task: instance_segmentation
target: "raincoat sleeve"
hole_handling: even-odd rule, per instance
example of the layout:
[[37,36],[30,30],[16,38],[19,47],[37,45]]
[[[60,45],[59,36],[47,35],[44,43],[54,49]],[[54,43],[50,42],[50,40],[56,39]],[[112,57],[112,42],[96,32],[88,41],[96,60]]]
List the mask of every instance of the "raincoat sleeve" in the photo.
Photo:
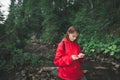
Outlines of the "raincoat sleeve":
[[[85,59],[85,55],[84,57],[79,59],[80,64],[81,63],[84,63]],[[79,53],[83,53],[79,45],[78,44],[79,48],[78,46],[79,50],[78,48],[79,52]]]
[[59,67],[69,66],[72,62],[73,61],[70,55],[66,55],[65,52],[65,51],[63,47],[63,43],[59,43],[57,48],[55,57],[54,62],[55,65]]

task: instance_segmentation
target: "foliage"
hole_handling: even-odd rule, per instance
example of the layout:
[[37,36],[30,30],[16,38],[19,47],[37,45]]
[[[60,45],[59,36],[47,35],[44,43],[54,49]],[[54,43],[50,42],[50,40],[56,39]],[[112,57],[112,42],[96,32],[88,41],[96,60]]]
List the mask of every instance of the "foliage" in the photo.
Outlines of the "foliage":
[[120,38],[115,39],[117,38],[112,36],[113,35],[109,35],[101,36],[100,38],[96,35],[90,37],[92,38],[89,38],[85,39],[83,35],[80,35],[80,39],[77,41],[79,42],[83,45],[81,45],[82,47],[84,52],[89,56],[96,56],[98,54],[104,54],[110,56],[112,56],[118,59],[120,58],[120,56],[118,56],[120,51],[120,49],[119,46],[120,48],[119,44]]
[[[33,67],[42,66],[52,65],[52,60],[50,60],[51,56],[47,55],[42,55],[42,53],[38,54],[32,53],[25,53],[21,50],[17,49],[19,50],[15,50],[15,53],[13,53],[13,60],[12,60],[14,65],[19,66],[17,67],[22,66],[35,66]],[[45,58],[47,59],[44,59]],[[19,65],[16,65],[17,64]]]
[[13,53],[12,52],[12,56],[10,60],[0,59],[0,70],[10,71],[10,70],[18,68],[25,66],[41,67],[40,66],[42,67],[43,66],[52,66],[53,64],[52,60],[52,56],[45,54],[47,55],[42,55],[43,53],[38,54],[32,53],[26,53],[21,50],[23,49],[15,49]]
[[1,8],[2,6],[0,3],[0,25],[4,23],[4,18],[5,18]]
[[[23,52],[24,48],[29,41],[30,41],[30,38],[34,33],[37,37],[38,41],[40,40],[43,42],[48,42],[53,43],[55,44],[59,42],[64,35],[67,29],[70,25],[74,25],[78,27],[80,31],[80,33],[78,41],[86,54],[89,56],[94,56],[98,54],[99,53],[112,56],[118,59],[120,59],[120,54],[119,56],[120,50],[120,37],[119,33],[120,29],[120,25],[119,20],[120,22],[120,15],[119,17],[120,11],[120,0],[69,0],[11,0],[11,2],[9,14],[7,20],[3,23],[5,24],[0,24],[0,70],[8,70],[14,68],[16,64],[17,66],[18,64],[23,65],[30,65],[34,66],[39,64],[39,66],[46,64],[47,64],[45,60],[45,62],[39,59],[43,57],[43,55],[36,54],[32,54]],[[0,11],[0,21],[4,20],[3,19],[2,13]]]

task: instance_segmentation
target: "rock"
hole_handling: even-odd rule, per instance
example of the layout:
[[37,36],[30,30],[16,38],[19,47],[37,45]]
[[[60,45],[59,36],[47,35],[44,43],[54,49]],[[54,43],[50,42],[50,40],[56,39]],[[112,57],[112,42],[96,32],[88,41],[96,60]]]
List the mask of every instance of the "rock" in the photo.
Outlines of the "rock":
[[93,68],[98,69],[103,69],[101,70],[110,69],[108,67],[100,66],[96,66]]
[[89,70],[84,70],[82,71],[86,74],[88,71]]

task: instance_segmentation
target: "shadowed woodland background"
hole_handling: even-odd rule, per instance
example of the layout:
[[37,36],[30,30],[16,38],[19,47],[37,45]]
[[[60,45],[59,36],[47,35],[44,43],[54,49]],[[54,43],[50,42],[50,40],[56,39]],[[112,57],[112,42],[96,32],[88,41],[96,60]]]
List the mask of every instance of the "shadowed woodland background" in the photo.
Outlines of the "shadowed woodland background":
[[[57,77],[53,78],[45,79],[41,78],[42,77],[34,78],[28,78],[31,77],[25,73],[27,73],[36,74],[33,72],[37,72],[42,73],[43,67],[47,66],[48,67],[52,67],[54,66],[53,61],[55,53],[55,50],[59,41],[63,38],[65,34],[68,27],[72,25],[74,25],[78,27],[80,31],[80,33],[78,41],[87,57],[87,61],[86,62],[83,66],[85,66],[85,69],[89,69],[88,74],[85,74],[92,80],[113,80],[109,71],[113,69],[115,72],[114,76],[116,76],[115,80],[120,80],[119,76],[118,78],[120,67],[120,0],[11,0],[11,2],[9,14],[7,19],[5,21],[4,18],[3,14],[0,10],[0,74],[2,78],[4,73],[5,75],[6,73],[7,78],[3,79],[3,78],[0,80],[13,80],[13,78],[11,79],[11,75],[9,74],[13,73],[13,75],[17,75],[17,71],[28,76],[30,77],[23,79],[26,80],[57,80]],[[104,78],[100,77],[100,72],[95,69],[100,69],[107,70],[105,69],[109,70],[103,73],[108,74],[109,78]],[[107,65],[103,67],[92,67],[95,66],[94,62],[98,65]],[[52,76],[47,73],[48,75],[45,72],[44,78],[48,76]],[[92,79],[91,77],[96,76],[97,72],[98,74],[97,78]],[[14,80],[22,80],[20,79],[15,79],[14,77]],[[57,73],[52,73],[55,74]]]

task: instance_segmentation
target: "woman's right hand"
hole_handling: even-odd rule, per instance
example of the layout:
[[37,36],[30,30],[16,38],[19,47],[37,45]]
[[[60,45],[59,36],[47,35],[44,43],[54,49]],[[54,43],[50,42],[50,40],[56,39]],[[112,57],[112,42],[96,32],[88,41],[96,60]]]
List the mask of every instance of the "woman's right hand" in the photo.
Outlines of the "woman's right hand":
[[77,56],[77,55],[73,55],[71,56],[73,60],[76,60],[80,58]]
[[85,55],[86,54],[80,53],[78,56],[78,58],[83,58]]

